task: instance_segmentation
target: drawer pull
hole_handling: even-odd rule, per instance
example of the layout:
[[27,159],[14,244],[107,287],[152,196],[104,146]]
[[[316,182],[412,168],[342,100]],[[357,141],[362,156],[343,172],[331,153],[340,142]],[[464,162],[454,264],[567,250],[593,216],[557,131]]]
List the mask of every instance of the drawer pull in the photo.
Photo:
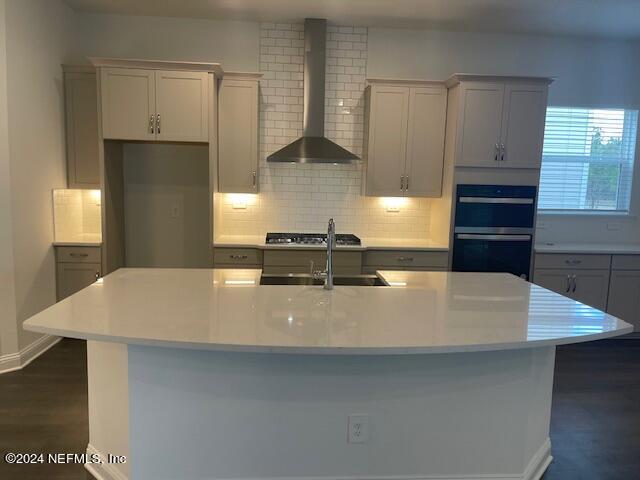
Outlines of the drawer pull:
[[232,255],[229,255],[232,260],[244,260],[248,259],[248,255],[230,254]]
[[99,280],[100,276],[100,272],[98,271],[96,271],[95,274],[96,281]]
[[576,259],[572,260],[565,260],[565,263],[571,265],[578,265],[582,263],[582,260],[579,260]]
[[569,293],[571,289],[571,276],[569,275],[567,275],[567,279],[566,292]]
[[69,254],[72,257],[80,258],[84,258],[88,257],[88,254],[86,253],[75,253],[73,252]]
[[403,262],[405,261],[410,262],[414,260],[414,258],[412,257],[397,257],[397,261]]

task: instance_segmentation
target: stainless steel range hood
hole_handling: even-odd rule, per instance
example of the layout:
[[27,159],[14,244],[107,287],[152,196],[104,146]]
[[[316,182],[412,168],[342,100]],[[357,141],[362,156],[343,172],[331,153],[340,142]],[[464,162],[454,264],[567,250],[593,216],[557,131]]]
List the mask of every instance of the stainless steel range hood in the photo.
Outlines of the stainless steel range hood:
[[360,158],[324,136],[325,78],[326,36],[326,19],[305,19],[304,90],[303,137],[286,146],[267,157],[267,162],[324,163],[352,163],[360,160]]

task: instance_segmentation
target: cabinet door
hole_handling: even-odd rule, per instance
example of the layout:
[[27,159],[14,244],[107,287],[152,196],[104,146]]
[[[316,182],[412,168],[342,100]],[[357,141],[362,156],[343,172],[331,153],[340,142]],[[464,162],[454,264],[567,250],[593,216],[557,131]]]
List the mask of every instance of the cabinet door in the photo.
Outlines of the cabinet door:
[[67,168],[68,188],[100,188],[99,163],[99,147],[97,99],[97,82],[95,73],[67,72],[64,77],[65,92]]
[[410,88],[408,131],[406,162],[406,173],[407,177],[406,196],[441,197],[442,183],[446,106],[446,91],[444,87]]
[[529,85],[507,84],[505,88],[501,138],[502,148],[500,166],[512,168],[540,168],[543,142],[547,99],[547,85]]
[[94,283],[101,275],[101,271],[100,264],[78,263],[58,263],[57,268],[57,296],[59,301]]
[[561,269],[537,269],[534,273],[533,283],[547,289],[565,296],[571,297],[571,276],[573,272]]
[[620,271],[614,270],[611,274],[607,312],[633,325],[637,331],[640,327],[640,271]]
[[571,295],[575,300],[603,311],[606,309],[609,286],[609,270],[578,270],[574,272],[575,276],[575,288]]
[[101,68],[101,96],[103,137],[111,139],[132,140],[155,140],[156,136],[153,121],[156,109],[155,100],[155,79],[154,72],[149,70],[118,68]]
[[606,307],[609,284],[609,270],[583,270],[557,269],[536,269],[534,276],[534,283],[548,289],[573,299],[579,302],[604,311]]
[[471,82],[463,86],[461,102],[461,115],[462,115],[458,140],[458,155],[456,161],[456,166],[481,167],[500,167],[496,145],[500,142],[504,89],[504,85],[499,83],[479,83]]
[[218,183],[220,192],[241,193],[257,193],[258,189],[258,82],[233,79],[223,79],[219,93],[219,131],[218,146],[219,150],[218,169],[219,176]]
[[371,92],[369,111],[369,137],[366,182],[366,194],[372,196],[404,196],[401,180],[405,173],[407,134],[409,91],[409,87],[382,86],[374,85]]
[[158,140],[169,141],[200,142],[208,142],[208,76],[206,72],[156,71],[156,131]]

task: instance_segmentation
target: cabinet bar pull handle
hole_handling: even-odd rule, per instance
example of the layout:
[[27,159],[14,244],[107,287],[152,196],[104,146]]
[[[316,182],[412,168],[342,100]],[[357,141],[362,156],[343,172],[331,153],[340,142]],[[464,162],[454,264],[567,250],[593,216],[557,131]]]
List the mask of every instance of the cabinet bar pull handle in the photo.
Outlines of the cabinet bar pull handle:
[[257,172],[255,171],[252,172],[253,184],[253,188],[255,189],[257,185]]
[[98,270],[97,272],[96,270],[95,275],[96,280],[99,280],[100,276],[100,272]]
[[409,178],[408,174],[405,178],[405,191],[408,191],[409,189]]
[[505,157],[505,145],[503,144],[500,145],[501,153],[501,161],[504,161]]
[[573,282],[573,286],[572,293],[574,293],[576,292],[577,284],[577,279],[576,275],[573,275],[572,278]]
[[412,257],[397,257],[397,261],[406,261],[410,262],[414,260],[414,258]]
[[570,292],[571,288],[571,276],[569,275],[567,275],[567,282],[566,291],[567,293]]
[[154,129],[155,119],[154,120],[155,115],[152,114],[150,117],[149,124],[149,131],[152,135],[154,133]]
[[404,176],[401,176],[400,186],[400,190],[403,191],[404,189]]
[[495,145],[495,152],[494,161],[498,161],[498,158],[499,146],[497,142]]
[[231,254],[230,257],[231,259],[236,260],[244,260],[248,258],[248,256],[246,255],[237,255]]
[[573,260],[565,260],[565,263],[571,265],[577,265],[582,263],[582,261],[580,260],[575,259]]
[[88,257],[88,254],[86,253],[70,253],[70,256],[73,257],[78,257],[83,258]]
[[156,126],[157,134],[160,134],[161,132],[161,115],[159,114],[157,114],[156,119]]

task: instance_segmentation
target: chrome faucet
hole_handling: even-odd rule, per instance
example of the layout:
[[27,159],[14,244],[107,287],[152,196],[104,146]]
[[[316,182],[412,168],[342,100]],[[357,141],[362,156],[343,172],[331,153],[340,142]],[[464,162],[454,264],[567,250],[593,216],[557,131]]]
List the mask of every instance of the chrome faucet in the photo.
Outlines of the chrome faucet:
[[326,274],[324,288],[326,290],[333,290],[333,249],[335,242],[335,223],[332,217],[328,222],[327,241],[327,255]]

